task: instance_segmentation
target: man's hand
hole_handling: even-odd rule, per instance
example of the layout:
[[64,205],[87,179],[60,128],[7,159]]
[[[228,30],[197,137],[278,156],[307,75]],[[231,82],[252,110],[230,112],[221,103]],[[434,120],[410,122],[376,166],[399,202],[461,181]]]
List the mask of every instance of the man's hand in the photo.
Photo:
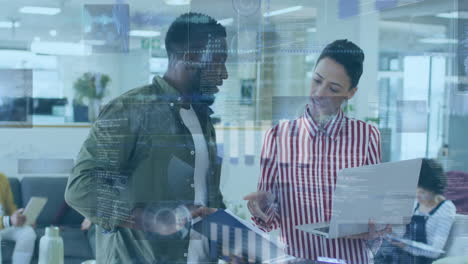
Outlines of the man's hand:
[[16,227],[19,227],[24,225],[26,221],[26,216],[24,215],[23,214],[24,209],[22,208],[14,212],[10,219],[11,220],[11,224]]
[[211,214],[216,212],[217,210],[216,208],[212,208],[201,206],[199,207],[188,207],[190,211],[192,219],[199,217],[203,218]]
[[195,206],[192,205],[188,206],[180,206],[174,210],[170,209],[163,209],[157,212],[149,224],[152,231],[159,234],[164,235],[170,235],[175,233],[181,230],[186,227],[187,223],[193,219],[199,217],[205,217],[217,211],[218,210],[214,208],[210,208],[202,206]]
[[91,222],[88,218],[86,218],[82,221],[81,225],[81,229],[82,231],[89,230],[89,227],[90,229],[92,223]]
[[251,193],[245,196],[243,199],[248,201],[247,205],[250,212],[253,216],[262,219],[265,223],[266,221],[267,223],[269,210],[272,208],[274,201],[274,195],[269,192],[263,191],[259,191],[257,192]]
[[392,229],[391,225],[385,225],[387,226],[383,229],[379,231],[376,231],[375,222],[371,220],[369,220],[369,232],[365,233],[358,234],[350,236],[345,237],[345,238],[352,239],[359,239],[372,240],[385,235],[386,234],[390,233],[392,230]]
[[174,209],[166,208],[162,208],[155,210],[147,210],[144,208],[137,208],[132,212],[132,216],[127,223],[122,225],[123,227],[157,233],[163,235],[171,235],[183,229],[188,222],[197,217],[204,217],[217,211],[217,209],[192,205],[183,205]]

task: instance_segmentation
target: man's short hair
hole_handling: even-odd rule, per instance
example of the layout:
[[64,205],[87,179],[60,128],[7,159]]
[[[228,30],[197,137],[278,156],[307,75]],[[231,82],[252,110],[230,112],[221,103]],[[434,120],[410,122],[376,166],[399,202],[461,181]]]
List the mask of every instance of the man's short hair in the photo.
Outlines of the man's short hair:
[[418,187],[428,190],[437,194],[443,194],[445,189],[447,185],[447,179],[445,174],[441,165],[433,159],[423,159],[418,183]]
[[204,50],[210,38],[226,38],[226,32],[225,27],[220,24],[213,18],[205,14],[189,12],[181,15],[171,24],[166,34],[165,43],[166,49],[169,59],[175,58],[179,58],[186,52],[200,52]]
[[344,67],[350,79],[351,83],[351,88],[355,88],[358,84],[363,71],[364,54],[361,48],[352,42],[345,39],[336,40],[326,46],[317,60],[317,65],[323,58],[329,58],[333,60]]

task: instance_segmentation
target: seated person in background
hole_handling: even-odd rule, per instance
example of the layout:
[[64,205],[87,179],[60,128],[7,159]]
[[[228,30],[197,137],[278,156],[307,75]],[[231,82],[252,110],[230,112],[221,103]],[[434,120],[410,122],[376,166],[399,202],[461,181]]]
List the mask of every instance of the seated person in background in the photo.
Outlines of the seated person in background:
[[0,240],[11,240],[15,242],[15,246],[12,258],[12,264],[26,264],[30,263],[34,250],[36,235],[34,229],[30,226],[25,226],[26,216],[22,214],[23,209],[18,210],[13,200],[13,196],[9,182],[6,176],[0,173],[0,236]]
[[[456,208],[450,200],[446,200],[442,195],[447,183],[446,177],[441,167],[435,160],[429,159],[423,159],[417,190],[417,200],[411,221],[406,227],[403,237],[415,241],[427,244],[434,248],[443,250],[449,234],[452,225],[454,221]],[[418,249],[402,243],[385,241],[376,257],[376,263],[426,264],[432,263],[436,259],[440,257],[440,254],[433,251]]]

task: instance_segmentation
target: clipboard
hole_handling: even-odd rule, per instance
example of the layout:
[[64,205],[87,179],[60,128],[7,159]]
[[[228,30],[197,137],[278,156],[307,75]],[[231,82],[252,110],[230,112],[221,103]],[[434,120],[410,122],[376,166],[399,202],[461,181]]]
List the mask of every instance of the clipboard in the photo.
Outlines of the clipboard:
[[275,261],[284,260],[289,257],[284,252],[286,245],[280,241],[272,238],[268,234],[257,228],[250,223],[238,217],[233,213],[228,210],[218,209],[218,211],[198,221],[194,221],[193,228],[198,232],[207,237],[210,242],[214,246],[211,248],[216,248],[218,252],[210,252],[211,257],[218,257],[212,254],[216,254],[224,258],[231,255],[242,256],[247,259],[254,260],[259,263],[275,263]]
[[42,197],[31,197],[27,205],[24,210],[23,215],[27,216],[26,217],[26,220],[25,225],[31,225],[35,223],[39,215],[42,211],[44,207],[47,202],[48,198]]

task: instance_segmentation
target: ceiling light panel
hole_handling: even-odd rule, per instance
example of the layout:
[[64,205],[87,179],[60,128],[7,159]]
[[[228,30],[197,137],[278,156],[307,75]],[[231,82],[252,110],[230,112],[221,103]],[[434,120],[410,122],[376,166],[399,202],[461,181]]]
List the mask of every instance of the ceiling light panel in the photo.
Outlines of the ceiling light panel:
[[34,6],[25,6],[21,8],[20,8],[19,12],[22,13],[28,14],[47,15],[55,15],[61,12],[61,9],[59,8],[44,7]]

